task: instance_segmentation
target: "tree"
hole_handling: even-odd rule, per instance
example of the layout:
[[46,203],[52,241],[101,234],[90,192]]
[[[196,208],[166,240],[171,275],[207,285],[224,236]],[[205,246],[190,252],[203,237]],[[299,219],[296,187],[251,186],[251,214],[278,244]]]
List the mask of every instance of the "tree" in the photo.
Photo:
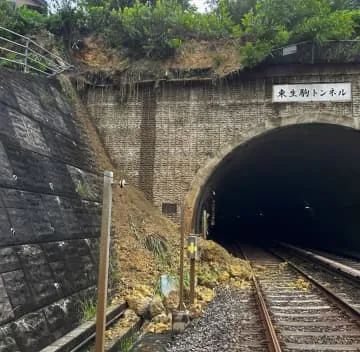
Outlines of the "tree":
[[53,7],[53,13],[48,16],[47,21],[47,26],[50,32],[62,37],[67,48],[70,50],[74,40],[75,35],[77,35],[84,22],[84,14],[79,6],[71,0],[57,0]]
[[257,2],[256,7],[245,15],[243,22],[246,32],[254,38],[254,42],[248,44],[241,50],[244,57],[244,61],[251,65],[262,60],[273,48],[290,43],[306,40],[314,40],[319,42],[323,42],[327,40],[338,40],[351,39],[355,38],[359,27],[359,10],[354,10],[335,8],[340,6],[340,1],[343,6],[350,4],[350,0],[345,4],[345,0],[337,0],[337,6],[334,1],[324,0],[289,0],[285,1],[281,0],[262,0]]
[[256,6],[256,0],[226,0],[225,2],[227,6],[229,12],[231,16],[234,23],[241,23],[242,20],[246,13],[248,12]]
[[14,31],[20,34],[27,35],[36,32],[40,28],[44,26],[45,16],[37,11],[29,9],[25,6],[20,7],[16,7],[11,3],[7,1],[0,1],[0,25],[6,28]]

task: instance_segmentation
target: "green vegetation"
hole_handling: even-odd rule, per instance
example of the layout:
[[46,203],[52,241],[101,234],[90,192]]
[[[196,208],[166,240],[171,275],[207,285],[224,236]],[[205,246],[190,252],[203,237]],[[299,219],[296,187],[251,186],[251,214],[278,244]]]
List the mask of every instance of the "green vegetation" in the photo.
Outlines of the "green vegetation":
[[245,32],[255,39],[251,42],[247,42],[242,51],[244,58],[243,63],[247,66],[252,66],[262,60],[273,48],[292,43],[308,40],[313,40],[321,44],[328,40],[337,40],[354,39],[360,36],[360,9],[352,10],[351,2],[341,1],[342,5],[339,5],[340,1],[335,6],[335,1],[323,0],[289,0],[285,1],[281,0],[263,0],[257,2],[256,7],[245,15],[243,22]]
[[149,235],[145,237],[144,241],[144,245],[146,249],[153,253],[156,258],[160,261],[163,262],[167,262],[168,258],[167,254],[168,252],[167,244],[166,243],[166,239],[162,238],[158,236],[150,235]]
[[[79,181],[76,186],[76,192],[83,198],[84,198],[88,197],[90,192],[89,193],[89,188],[87,184],[80,181]],[[41,102],[43,103],[42,99]]]
[[138,1],[131,7],[128,7],[116,9],[104,6],[90,6],[88,9],[88,18],[89,30],[93,33],[104,36],[111,47],[126,47],[130,49],[132,54],[136,56],[143,56],[157,58],[167,57],[173,54],[175,49],[181,46],[183,40],[191,38],[202,39],[217,39],[226,37],[230,37],[234,34],[239,33],[239,26],[235,26],[231,19],[223,2],[219,3],[219,8],[217,12],[206,14],[200,14],[194,8],[190,8],[184,11],[182,4],[174,0],[158,0],[153,7],[149,6]]
[[88,299],[83,301],[81,301],[79,302],[80,306],[80,310],[82,318],[82,321],[85,322],[94,319],[96,315],[97,306],[96,304],[96,300],[91,298]]
[[130,351],[133,345],[136,341],[138,337],[138,334],[134,332],[130,332],[130,333],[123,337],[120,343],[120,345],[118,351],[121,352],[126,352]]
[[37,32],[40,28],[44,27],[45,23],[46,17],[36,11],[31,10],[26,7],[16,8],[6,1],[0,3],[0,25],[6,28],[16,32],[23,35],[28,35]]
[[[230,38],[238,39],[242,65],[250,67],[256,65],[275,48],[297,42],[311,40],[321,44],[329,40],[337,40],[358,39],[360,35],[360,8],[357,0],[210,0],[211,11],[202,15],[194,8],[190,7],[187,0],[154,0],[147,2],[124,0],[80,0],[76,2],[68,0],[60,0],[53,14],[46,16],[25,8],[14,8],[6,2],[0,2],[0,25],[23,34],[35,33],[41,28],[45,28],[63,39],[66,48],[70,52],[73,43],[84,35],[91,34],[103,37],[109,49],[123,51],[124,47],[130,57],[147,57],[157,59],[171,56],[188,39],[207,40],[214,40]],[[216,59],[214,68],[222,63]]]

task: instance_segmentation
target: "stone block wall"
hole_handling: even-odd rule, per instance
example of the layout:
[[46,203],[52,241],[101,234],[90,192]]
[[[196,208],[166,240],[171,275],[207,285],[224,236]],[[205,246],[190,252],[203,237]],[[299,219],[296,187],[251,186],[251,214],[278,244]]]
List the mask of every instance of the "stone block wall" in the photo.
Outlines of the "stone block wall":
[[[127,89],[92,87],[88,89],[85,99],[108,151],[114,162],[129,175],[131,181],[141,188],[153,203],[174,219],[178,219],[181,205],[195,177],[203,167],[213,160],[222,148],[235,147],[239,137],[255,136],[258,129],[262,133],[285,124],[292,118],[292,123],[315,122],[329,122],[338,123],[337,118],[350,120],[347,125],[358,128],[360,116],[360,69],[352,65],[339,65],[317,66],[313,65],[287,66],[283,65],[266,67],[218,82],[206,81],[168,81],[139,84]],[[330,83],[332,82],[352,82],[353,102],[272,103],[272,84],[318,83]]]
[[0,74],[0,351],[38,351],[77,325],[80,317],[79,302],[94,295],[97,270],[97,249],[100,226],[100,206],[101,179],[97,174],[93,155],[87,144],[86,136],[72,111],[71,105],[58,81],[1,69]]

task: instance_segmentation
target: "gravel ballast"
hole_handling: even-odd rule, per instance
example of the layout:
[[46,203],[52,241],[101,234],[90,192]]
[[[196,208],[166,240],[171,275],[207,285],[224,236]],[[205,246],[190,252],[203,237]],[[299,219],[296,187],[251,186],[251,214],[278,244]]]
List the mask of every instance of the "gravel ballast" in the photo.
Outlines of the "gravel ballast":
[[218,288],[216,296],[206,309],[205,313],[202,317],[191,322],[184,333],[175,336],[173,340],[168,343],[167,350],[170,352],[211,352],[226,351],[230,352],[241,351],[267,351],[264,331],[258,313],[252,288],[245,289],[231,288]]

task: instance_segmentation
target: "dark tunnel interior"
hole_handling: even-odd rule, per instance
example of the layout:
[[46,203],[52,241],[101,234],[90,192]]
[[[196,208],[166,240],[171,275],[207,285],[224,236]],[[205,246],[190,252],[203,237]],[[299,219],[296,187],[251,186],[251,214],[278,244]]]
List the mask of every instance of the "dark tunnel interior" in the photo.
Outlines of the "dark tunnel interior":
[[[208,221],[209,226],[208,237],[225,245],[231,245],[240,242],[259,242],[279,240],[302,245],[327,249],[341,248],[348,249],[360,249],[360,132],[353,129],[335,125],[323,124],[306,124],[279,128],[259,136],[240,146],[224,159],[210,178],[199,202],[197,218],[201,219],[202,210],[207,209],[210,214]],[[198,220],[198,226],[200,231],[202,220]]]

